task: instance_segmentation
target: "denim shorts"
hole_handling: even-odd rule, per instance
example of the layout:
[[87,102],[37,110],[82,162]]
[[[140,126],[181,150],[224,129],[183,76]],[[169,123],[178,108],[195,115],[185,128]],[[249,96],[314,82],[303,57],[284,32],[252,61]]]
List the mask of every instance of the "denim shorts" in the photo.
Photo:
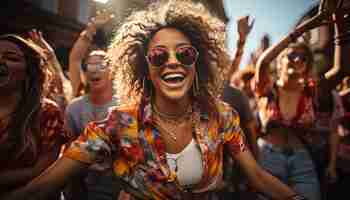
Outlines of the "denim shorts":
[[261,138],[258,139],[258,144],[261,154],[259,162],[262,167],[269,172],[274,176],[278,178],[284,183],[291,187],[295,192],[304,196],[310,200],[320,200],[321,196],[320,191],[320,185],[314,163],[313,162],[309,153],[306,149],[302,148],[294,149],[283,149],[272,144]]

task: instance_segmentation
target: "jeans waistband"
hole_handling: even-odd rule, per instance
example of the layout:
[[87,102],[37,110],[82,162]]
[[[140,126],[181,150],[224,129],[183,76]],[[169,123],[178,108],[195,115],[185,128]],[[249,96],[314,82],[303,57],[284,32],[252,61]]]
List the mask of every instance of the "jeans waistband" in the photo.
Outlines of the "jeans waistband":
[[289,155],[291,155],[297,152],[306,152],[308,151],[304,148],[297,148],[289,147],[285,146],[285,147],[275,145],[262,138],[259,138],[257,142],[259,148],[266,148],[271,150],[277,152]]

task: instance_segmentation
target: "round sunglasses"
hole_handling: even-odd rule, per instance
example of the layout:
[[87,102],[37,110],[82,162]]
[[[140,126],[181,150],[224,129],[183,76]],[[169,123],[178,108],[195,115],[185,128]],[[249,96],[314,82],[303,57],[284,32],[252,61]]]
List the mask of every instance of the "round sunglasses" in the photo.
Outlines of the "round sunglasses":
[[[183,65],[187,67],[191,67],[197,60],[199,52],[192,46],[184,46],[176,49],[175,52],[176,59]],[[170,53],[168,49],[161,47],[158,47],[151,49],[146,56],[146,58],[150,65],[154,66],[155,67],[160,67],[164,65],[168,60],[170,56]]]
[[295,61],[297,58],[302,61],[305,62],[306,62],[307,58],[305,54],[303,53],[296,52],[292,52],[287,54],[287,58],[291,61]]
[[86,64],[85,69],[86,72],[103,72],[107,70],[108,66],[106,63],[100,63],[96,64]]

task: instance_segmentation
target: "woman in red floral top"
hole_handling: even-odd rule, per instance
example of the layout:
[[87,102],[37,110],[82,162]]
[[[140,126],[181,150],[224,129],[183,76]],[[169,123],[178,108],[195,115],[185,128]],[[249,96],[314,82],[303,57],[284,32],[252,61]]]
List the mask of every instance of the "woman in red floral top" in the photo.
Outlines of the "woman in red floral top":
[[33,200],[45,196],[63,185],[76,174],[92,165],[104,163],[112,165],[116,176],[123,182],[125,190],[133,196],[142,199],[216,199],[215,191],[222,185],[223,165],[223,151],[225,147],[246,173],[252,184],[260,191],[276,199],[303,199],[285,185],[259,167],[249,151],[245,146],[243,134],[240,128],[238,115],[232,109],[217,98],[221,91],[225,68],[230,66],[225,47],[224,24],[208,12],[203,5],[187,1],[158,1],[150,6],[148,10],[134,13],[119,29],[108,52],[108,61],[115,69],[115,79],[120,100],[123,104],[111,110],[107,119],[89,124],[81,135],[67,150],[63,156],[46,172],[26,187],[11,194],[3,199],[22,199],[31,193]]
[[[325,4],[321,3],[320,9],[321,13],[297,27],[293,32],[289,34],[278,43],[266,50],[258,60],[255,76],[255,92],[257,97],[259,118],[263,129],[266,133],[258,142],[261,152],[261,164],[275,176],[309,199],[316,200],[321,198],[319,173],[318,175],[315,167],[321,167],[322,162],[318,162],[318,157],[309,155],[325,147],[326,142],[329,146],[328,165],[325,172],[330,181],[334,181],[336,177],[336,157],[339,138],[336,129],[337,124],[342,115],[343,111],[341,100],[333,89],[344,75],[346,55],[349,51],[349,42],[343,40],[343,36],[349,34],[350,27],[345,10],[337,10],[333,15],[336,30],[335,61],[333,70],[315,79],[312,76],[313,56],[310,48],[304,43],[294,41],[310,28],[320,26],[323,21],[331,17],[330,13],[334,12],[330,6],[325,9]],[[269,65],[277,56],[276,79],[271,74]],[[328,136],[328,141],[324,139],[321,134]],[[341,73],[332,73],[337,70]],[[337,1],[328,2],[324,1],[330,4]],[[323,158],[328,157],[322,154]]]
[[55,103],[44,98],[42,98],[43,88],[45,77],[44,72],[45,68],[41,64],[41,49],[34,44],[16,35],[4,35],[0,37],[0,148],[0,186],[0,196],[15,189],[25,185],[50,165],[57,159],[60,146],[65,142],[66,138],[65,132],[63,128],[63,118],[60,110]]

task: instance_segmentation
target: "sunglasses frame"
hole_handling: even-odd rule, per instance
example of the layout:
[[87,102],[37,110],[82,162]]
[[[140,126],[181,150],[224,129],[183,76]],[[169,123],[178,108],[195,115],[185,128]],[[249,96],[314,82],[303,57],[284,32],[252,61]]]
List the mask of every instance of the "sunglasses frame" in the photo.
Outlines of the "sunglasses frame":
[[299,58],[301,61],[306,62],[307,62],[307,55],[306,57],[305,53],[290,52],[292,53],[288,53],[286,56],[290,61],[294,61],[296,59],[294,58]]
[[[109,67],[107,63],[102,63],[98,64],[87,64],[85,66],[85,72],[102,72],[106,71]],[[95,70],[91,71],[90,69],[89,71],[89,65],[91,66],[91,65],[95,67]]]
[[[185,45],[187,46],[183,46],[176,48],[175,52],[175,56],[178,62],[182,65],[186,67],[190,67],[197,62],[199,56],[199,52],[198,51],[195,47],[190,45]],[[177,50],[186,47],[188,47],[193,49],[195,53],[195,58],[192,64],[186,64],[182,63],[180,59],[178,58],[178,54]],[[157,47],[152,49],[145,55],[145,57],[148,63],[151,67],[158,68],[162,67],[166,62],[165,62],[158,66],[153,64],[150,60],[149,58],[149,54],[148,53],[154,49],[163,49],[167,53],[167,57],[166,61],[168,60],[170,56],[170,52],[167,48],[161,47]]]

